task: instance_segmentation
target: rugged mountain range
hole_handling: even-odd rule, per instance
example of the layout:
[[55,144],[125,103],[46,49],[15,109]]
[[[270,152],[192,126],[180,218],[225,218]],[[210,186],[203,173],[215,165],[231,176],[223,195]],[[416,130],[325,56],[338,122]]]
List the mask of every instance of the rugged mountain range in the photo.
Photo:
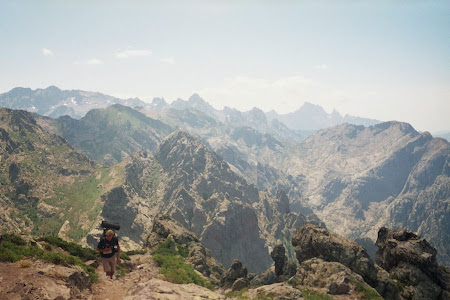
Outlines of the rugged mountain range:
[[14,109],[19,109],[37,113],[41,115],[56,118],[65,115],[78,119],[82,117],[90,110],[98,108],[103,108],[115,104],[120,104],[133,107],[146,104],[138,99],[121,99],[99,93],[76,90],[61,90],[53,85],[45,89],[39,89],[33,90],[29,88],[25,88],[17,87],[6,93],[0,94],[0,107],[4,107]]
[[70,240],[80,240],[90,232],[86,241],[92,245],[100,232],[97,227],[101,219],[113,220],[122,224],[121,234],[124,246],[130,248],[142,246],[154,217],[159,214],[170,215],[199,236],[203,244],[211,249],[213,256],[226,265],[230,265],[233,259],[237,258],[246,263],[251,271],[262,272],[271,264],[269,248],[279,241],[289,242],[292,226],[309,222],[320,223],[317,217],[307,216],[289,211],[289,200],[283,192],[273,196],[268,193],[262,194],[252,185],[232,171],[226,162],[198,139],[182,131],[177,131],[163,140],[154,156],[149,152],[138,152],[109,168],[101,167],[73,149],[62,137],[46,132],[27,112],[2,109],[2,165],[4,177],[2,181],[3,194],[1,230],[20,231],[36,235],[55,234]]
[[78,90],[61,90],[53,85],[45,89],[15,88],[8,92],[0,94],[0,107],[25,110],[54,118],[67,115],[75,119],[80,119],[89,111],[93,109],[105,108],[111,105],[116,104],[144,108],[151,111],[162,111],[170,109],[184,110],[190,108],[197,110],[223,123],[230,123],[234,125],[256,127],[263,133],[272,133],[282,131],[286,138],[297,139],[302,136],[308,136],[314,131],[343,123],[368,126],[380,123],[380,121],[347,115],[343,117],[335,110],[330,114],[326,113],[322,107],[306,102],[301,108],[294,112],[280,115],[273,111],[265,113],[259,109],[255,108],[247,112],[241,112],[235,109],[227,107],[221,110],[217,110],[204,100],[197,94],[193,94],[187,101],[178,99],[169,104],[162,98],[154,98],[151,103],[147,103],[137,98],[121,99],[103,94]]
[[[12,207],[17,204],[16,198],[27,199],[21,216],[16,207],[3,214],[4,224],[15,224],[13,228],[21,228],[21,222],[28,222],[27,230],[51,232],[76,240],[90,232],[92,238],[98,231],[92,229],[100,218],[124,218],[125,241],[131,246],[141,243],[149,219],[161,212],[168,213],[188,227],[206,242],[212,240],[210,231],[202,232],[200,224],[222,230],[228,225],[213,218],[217,212],[223,220],[243,218],[256,221],[249,227],[260,232],[249,237],[263,254],[277,240],[288,240],[289,227],[310,220],[317,221],[315,214],[330,228],[340,234],[372,244],[367,239],[374,241],[379,226],[405,227],[424,236],[438,249],[440,261],[449,264],[449,202],[450,196],[449,143],[442,139],[433,138],[429,133],[419,133],[407,123],[387,122],[368,127],[343,124],[318,131],[306,140],[277,120],[271,122],[263,112],[257,109],[244,113],[230,109],[227,115],[218,115],[216,110],[204,109],[206,102],[196,96],[187,101],[179,100],[177,104],[182,110],[168,107],[162,99],[156,101],[159,109],[151,110],[146,105],[135,110],[121,105],[92,111],[79,120],[68,117],[54,119],[39,117],[37,124],[28,113],[5,110],[7,115],[20,115],[23,122],[41,135],[59,139],[63,148],[87,161],[91,169],[67,158],[52,164],[50,171],[42,173],[35,182],[34,171],[20,173],[31,183],[28,195],[17,191],[8,175],[4,175],[4,184],[8,190],[2,200],[5,206]],[[29,149],[50,149],[54,146],[37,141],[36,135],[19,135],[8,121],[0,127],[5,131],[2,157],[7,157],[14,144],[21,143],[22,154],[15,153],[3,164],[4,174],[15,173],[14,162],[40,156]],[[65,140],[45,132],[44,128],[63,137],[91,159],[109,167],[100,167],[73,149]],[[226,266],[231,258],[214,250],[222,247],[207,244]],[[190,133],[186,136],[178,131],[163,141],[166,136],[178,128]],[[75,209],[68,209],[82,199],[89,199]],[[50,186],[44,194],[34,193],[43,186]],[[80,220],[86,207],[90,209],[87,219]],[[230,212],[235,210],[248,215],[236,217]],[[230,199],[228,189],[240,191]],[[226,178],[223,182],[217,180],[212,186],[210,178]],[[51,173],[60,168],[62,173],[58,176]],[[171,160],[166,159],[173,149],[175,153]],[[72,173],[71,164],[81,168]],[[198,224],[199,216],[208,220]],[[244,249],[236,245],[235,254]],[[211,204],[204,199],[217,199]],[[46,222],[33,221],[44,217]],[[184,214],[192,208],[192,215]],[[32,145],[26,151],[23,145]],[[24,171],[27,164],[18,167]],[[295,211],[297,216],[287,217]],[[285,207],[288,198],[289,212]],[[249,234],[245,229],[240,234]],[[15,140],[17,135],[23,140]]]
[[[140,111],[175,128],[180,128],[195,135],[225,160],[233,171],[257,187],[259,191],[267,190],[273,196],[282,188],[290,198],[290,209],[306,216],[313,212],[321,218],[329,228],[335,228],[338,233],[362,241],[366,247],[373,246],[377,229],[382,226],[405,227],[422,235],[438,248],[441,261],[449,259],[449,248],[446,242],[449,233],[448,226],[449,173],[448,169],[449,153],[449,143],[442,139],[436,139],[427,133],[420,134],[406,123],[388,122],[368,127],[344,124],[319,131],[303,142],[287,142],[249,126],[239,126],[239,122],[223,123],[195,109],[189,108],[184,110],[169,109],[158,112]],[[126,136],[132,136],[127,132],[135,132],[132,121],[131,125],[111,132],[124,132]],[[115,147],[104,147],[101,157],[107,156]],[[123,153],[132,154],[136,147],[122,147]],[[115,106],[114,111],[124,116],[123,107]],[[154,148],[139,145],[139,149],[147,149],[155,153]],[[260,115],[260,124],[264,122],[264,115]],[[98,114],[106,114],[106,110],[99,110]],[[92,120],[101,120],[101,116]],[[86,150],[78,148],[88,154]]]
[[[230,265],[233,259],[237,258],[244,262],[253,272],[263,272],[271,263],[268,248],[273,246],[278,240],[289,243],[292,226],[304,224],[308,222],[320,223],[317,217],[307,216],[289,211],[289,201],[286,195],[281,191],[274,197],[268,194],[261,194],[256,188],[234,173],[223,159],[191,135],[178,130],[162,142],[158,151],[154,156],[147,152],[136,153],[123,162],[125,170],[123,181],[108,193],[102,196],[104,207],[99,217],[122,223],[121,233],[128,238],[125,243],[139,245],[145,240],[152,219],[158,214],[170,215],[188,229],[195,233],[206,247],[210,249],[213,256],[226,266]],[[100,232],[96,227],[86,241],[92,244]]]

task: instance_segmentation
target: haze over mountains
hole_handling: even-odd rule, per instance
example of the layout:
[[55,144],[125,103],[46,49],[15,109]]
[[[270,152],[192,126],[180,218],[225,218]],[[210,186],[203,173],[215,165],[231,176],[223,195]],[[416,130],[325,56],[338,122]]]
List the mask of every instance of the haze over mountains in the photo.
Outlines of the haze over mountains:
[[[15,109],[21,109],[55,118],[66,115],[76,119],[81,119],[90,109],[103,108],[113,104],[120,104],[132,107],[140,106],[152,110],[162,111],[172,108],[180,110],[193,107],[211,117],[217,118],[222,122],[226,121],[231,122],[240,121],[246,117],[257,120],[259,114],[264,114],[260,109],[254,109],[237,117],[240,112],[232,108],[226,107],[222,110],[217,110],[204,100],[197,94],[192,95],[187,101],[178,99],[169,104],[162,98],[154,98],[150,104],[136,98],[132,99],[121,99],[99,93],[76,90],[61,90],[54,86],[43,89],[15,88],[8,92],[0,95],[0,106]],[[335,110],[330,114],[326,113],[322,107],[306,102],[300,109],[291,113],[280,115],[273,111],[266,113],[267,117],[270,121],[277,120],[284,123],[290,128],[295,130],[312,131],[344,123],[349,123],[368,126],[380,123],[380,121],[347,115],[343,117]]]
[[[260,272],[270,264],[269,249],[281,241],[293,255],[289,241],[293,229],[306,222],[321,223],[341,234],[361,241],[370,246],[381,226],[405,227],[425,237],[438,249],[440,261],[447,264],[450,260],[450,227],[448,223],[450,216],[450,144],[443,139],[434,138],[428,133],[419,133],[409,124],[398,122],[385,122],[366,127],[362,125],[344,124],[322,129],[305,139],[305,132],[291,129],[282,122],[256,108],[247,112],[227,108],[217,111],[196,94],[187,101],[178,100],[169,105],[162,99],[156,99],[150,104],[135,100],[136,110],[125,105],[121,100],[98,94],[87,100],[80,91],[65,92],[52,88],[34,91],[19,89],[0,95],[3,104],[24,106],[33,97],[34,110],[49,115],[66,107],[78,117],[62,116],[55,118],[6,109],[2,110],[2,187],[5,191],[2,205],[7,207],[0,217],[0,227],[21,231],[54,233],[69,239],[91,243],[100,232],[97,227],[100,219],[119,220],[123,226],[124,243],[129,247],[136,247],[144,241],[152,219],[159,213],[168,214],[199,236],[216,258],[228,267],[233,258],[239,258],[252,270]],[[344,119],[334,112],[330,118],[320,107],[306,104],[297,114],[316,117],[311,129]],[[37,179],[35,171],[45,150],[45,166]],[[37,97],[35,93],[53,95],[52,104],[43,105],[47,96]],[[80,118],[87,109],[84,105],[97,107]],[[60,92],[76,99],[68,102],[66,96],[55,96]],[[250,247],[254,254],[249,256],[245,249]]]

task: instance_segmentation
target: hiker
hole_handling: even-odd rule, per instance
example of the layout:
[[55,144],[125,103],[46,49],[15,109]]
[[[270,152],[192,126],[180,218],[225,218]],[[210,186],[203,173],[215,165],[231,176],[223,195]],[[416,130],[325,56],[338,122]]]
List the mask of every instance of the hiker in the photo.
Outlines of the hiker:
[[[118,239],[113,230],[110,229],[106,231],[105,236],[102,236],[97,246],[97,251],[101,252],[101,255],[103,259],[103,266],[107,276],[108,276],[112,279],[114,274],[116,261],[120,264],[120,247]],[[117,259],[114,257],[117,251]]]

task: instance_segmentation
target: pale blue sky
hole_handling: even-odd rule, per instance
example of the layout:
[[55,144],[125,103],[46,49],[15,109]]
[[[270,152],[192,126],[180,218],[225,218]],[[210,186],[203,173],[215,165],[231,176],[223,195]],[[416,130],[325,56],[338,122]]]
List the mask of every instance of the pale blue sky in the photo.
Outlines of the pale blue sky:
[[163,97],[169,102],[179,98],[187,99],[194,91],[220,110],[225,105],[244,110],[257,106],[266,111],[274,109],[282,114],[297,109],[306,101],[321,105],[329,112],[335,107],[341,113],[386,120],[397,120],[411,123],[417,130],[428,131],[450,130],[450,1],[215,1],[0,1],[0,92],[5,92],[17,86],[40,88],[55,85],[63,89],[78,89],[101,92],[119,97],[137,97],[150,101],[154,96]]

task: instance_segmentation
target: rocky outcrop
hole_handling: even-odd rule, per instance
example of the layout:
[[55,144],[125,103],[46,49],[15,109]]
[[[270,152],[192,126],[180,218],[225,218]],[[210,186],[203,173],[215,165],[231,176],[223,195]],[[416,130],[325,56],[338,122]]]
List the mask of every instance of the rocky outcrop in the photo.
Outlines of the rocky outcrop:
[[238,279],[241,279],[235,288],[236,291],[239,287],[239,290],[247,286],[248,286],[249,282],[248,283],[247,276],[248,272],[246,267],[239,260],[235,259],[230,267],[226,272],[222,278],[221,280],[221,284],[225,289],[228,288],[232,287]]
[[152,229],[147,238],[146,246],[152,249],[156,249],[160,243],[164,242],[169,238],[173,239],[174,242],[187,248],[189,253],[188,254],[187,261],[198,271],[210,280],[212,283],[217,285],[225,272],[225,268],[215,259],[211,256],[211,252],[201,244],[199,238],[193,233],[184,228],[180,223],[165,214],[155,217],[152,225]]
[[373,291],[376,295],[376,292],[364,281],[363,277],[342,264],[337,262],[331,262],[318,258],[312,258],[302,262],[299,266],[296,274],[289,282],[295,286],[306,286],[318,289],[325,289],[328,294],[338,295],[339,294],[358,294],[358,290],[364,289]]
[[[295,246],[296,256],[300,264],[297,271],[296,280],[304,284],[316,287],[327,287],[329,293],[338,293],[347,290],[347,285],[349,285],[351,292],[359,293],[363,291],[378,293],[386,299],[398,299],[398,287],[396,283],[385,270],[374,264],[364,249],[356,243],[344,237],[335,234],[315,225],[307,224],[297,230],[292,240],[293,245]],[[325,280],[322,284],[317,280]]]
[[266,285],[248,290],[244,295],[249,297],[251,299],[257,299],[262,298],[286,300],[291,300],[302,299],[302,294],[300,290],[286,283],[273,283],[275,284]]
[[297,268],[296,264],[288,259],[286,256],[285,250],[284,246],[280,244],[280,245],[275,246],[271,253],[271,256],[275,263],[275,274],[277,277],[278,282],[282,282],[287,280],[291,277],[295,275]]
[[378,237],[376,244],[379,248],[376,254],[376,262],[390,274],[390,277],[400,282],[402,288],[400,292],[401,296],[406,299],[447,299],[450,295],[450,273],[448,269],[438,265],[436,260],[437,250],[426,241],[414,233],[405,229],[391,230],[384,227],[379,230]]
[[297,259],[300,263],[312,258],[319,258],[329,262],[338,262],[347,267],[351,270],[363,277],[365,281],[374,286],[376,285],[378,271],[365,250],[355,242],[352,241],[347,238],[339,236],[316,225],[308,224],[297,229],[292,239],[292,244],[294,245]]

